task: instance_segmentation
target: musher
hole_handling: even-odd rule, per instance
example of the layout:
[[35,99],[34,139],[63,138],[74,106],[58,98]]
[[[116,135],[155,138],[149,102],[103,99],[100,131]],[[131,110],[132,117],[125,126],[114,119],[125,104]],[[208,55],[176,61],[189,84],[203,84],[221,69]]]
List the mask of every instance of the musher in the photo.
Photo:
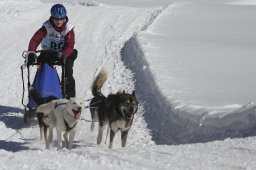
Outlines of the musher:
[[[64,97],[68,99],[72,97],[75,97],[76,93],[75,88],[75,80],[73,76],[73,65],[78,53],[76,49],[74,49],[75,39],[74,26],[68,22],[67,12],[65,7],[60,4],[54,4],[51,9],[51,15],[49,19],[43,23],[43,26],[34,34],[29,43],[28,51],[36,51],[40,43],[43,50],[42,51],[36,60],[40,63],[51,63],[51,61],[58,60],[64,64],[65,64],[65,79],[66,89]],[[34,53],[30,53],[28,57],[28,65],[35,61],[36,56]],[[62,89],[63,91],[63,86]]]

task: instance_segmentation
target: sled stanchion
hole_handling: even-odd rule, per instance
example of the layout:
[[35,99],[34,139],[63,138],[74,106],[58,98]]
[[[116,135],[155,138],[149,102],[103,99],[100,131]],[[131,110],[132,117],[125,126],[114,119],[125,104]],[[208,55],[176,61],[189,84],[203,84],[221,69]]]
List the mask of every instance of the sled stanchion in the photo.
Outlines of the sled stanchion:
[[63,97],[66,98],[66,77],[65,79],[66,75],[66,69],[65,71],[66,65],[66,61],[64,58],[62,66],[62,87],[63,91],[62,94],[63,92]]
[[21,100],[22,105],[26,108],[25,104],[24,103],[24,98],[25,88],[24,79],[23,66],[21,66],[21,69],[22,81],[23,90],[22,95],[22,102]]
[[27,69],[28,73],[27,80],[28,78],[28,92],[30,87],[31,86],[30,79],[30,70],[28,65]]

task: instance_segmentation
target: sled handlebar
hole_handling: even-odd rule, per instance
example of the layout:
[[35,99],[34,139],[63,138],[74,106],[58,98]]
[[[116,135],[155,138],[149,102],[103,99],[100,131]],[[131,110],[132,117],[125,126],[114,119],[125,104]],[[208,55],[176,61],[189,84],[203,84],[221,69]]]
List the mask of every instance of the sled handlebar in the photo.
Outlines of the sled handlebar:
[[[25,60],[24,64],[20,67],[26,67],[28,64],[28,58],[29,54],[33,53],[34,54],[37,56],[36,54],[37,53],[41,52],[43,50],[40,50],[36,51],[23,51],[22,56]],[[35,59],[36,63],[37,61],[37,57]]]
[[[43,58],[39,59],[37,53],[45,52],[45,50],[39,50],[37,51],[23,51],[22,56],[25,60],[23,66],[22,64],[22,68],[25,68],[26,66],[33,65],[40,65],[40,63],[48,63],[50,65],[59,65],[59,66],[61,65],[65,67],[65,60],[60,60],[60,58],[52,57],[47,58],[47,57],[42,60],[42,59]],[[34,54],[35,58],[34,57],[32,64],[31,62],[31,58],[29,58],[30,53],[31,54]],[[49,52],[52,52],[52,50],[49,50]]]
[[27,59],[27,57],[30,53],[34,53],[35,54],[43,51],[41,50],[37,50],[39,51],[23,51],[22,56],[23,58]]

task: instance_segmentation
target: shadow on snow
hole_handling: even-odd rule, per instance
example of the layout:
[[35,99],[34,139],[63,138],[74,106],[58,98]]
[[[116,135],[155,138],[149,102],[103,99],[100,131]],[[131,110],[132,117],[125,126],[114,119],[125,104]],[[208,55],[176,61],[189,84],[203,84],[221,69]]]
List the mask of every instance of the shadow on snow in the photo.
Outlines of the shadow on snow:
[[24,124],[23,117],[20,117],[16,115],[12,114],[9,113],[22,113],[23,111],[23,109],[18,108],[14,107],[4,106],[0,105],[0,121],[4,122],[7,128],[18,129],[20,129],[24,127]]
[[148,127],[151,131],[152,139],[157,144],[181,144],[202,142],[206,142],[216,140],[222,140],[226,138],[237,138],[251,136],[256,136],[256,107],[252,104],[239,109],[231,113],[224,113],[218,116],[213,116],[205,109],[201,109],[195,110],[187,108],[182,108],[178,109],[173,107],[171,102],[167,100],[164,94],[159,90],[151,72],[149,64],[145,60],[144,54],[140,47],[136,37],[133,37],[125,43],[121,51],[122,60],[126,66],[134,72],[136,94],[141,102],[146,103],[143,105],[145,112],[143,115]]
[[11,152],[18,152],[23,150],[27,150],[31,148],[24,146],[22,146],[28,143],[23,143],[11,141],[6,141],[0,140],[0,149],[1,149]]

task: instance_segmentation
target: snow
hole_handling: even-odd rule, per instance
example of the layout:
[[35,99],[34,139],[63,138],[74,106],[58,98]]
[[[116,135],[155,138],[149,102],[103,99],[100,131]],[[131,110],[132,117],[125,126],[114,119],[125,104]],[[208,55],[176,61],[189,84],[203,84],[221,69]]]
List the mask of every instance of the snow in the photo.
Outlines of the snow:
[[[76,0],[72,1],[64,0],[0,0],[1,29],[0,64],[1,68],[0,109],[0,169],[117,169],[255,169],[256,119],[255,114],[256,110],[254,89],[256,82],[254,78],[255,48],[255,26],[256,0],[182,0],[178,1],[170,0],[108,0],[88,1]],[[67,8],[70,21],[75,24],[76,44],[79,54],[74,67],[74,73],[77,89],[77,97],[87,100],[92,97],[90,87],[94,77],[102,67],[106,67],[110,72],[109,77],[102,90],[104,94],[115,93],[121,88],[129,92],[135,89],[140,105],[128,137],[127,147],[120,148],[120,133],[115,137],[114,148],[110,151],[104,143],[98,146],[96,142],[97,130],[90,132],[90,123],[82,120],[82,126],[75,139],[73,150],[56,150],[56,133],[51,150],[46,150],[44,143],[39,140],[39,127],[26,127],[23,122],[23,108],[21,104],[22,86],[20,67],[23,63],[22,52],[27,49],[28,43],[33,34],[49,16],[49,9],[55,3],[64,3]],[[89,121],[90,117],[89,110],[84,109],[83,118]],[[32,77],[36,70],[35,67],[32,71]]]

